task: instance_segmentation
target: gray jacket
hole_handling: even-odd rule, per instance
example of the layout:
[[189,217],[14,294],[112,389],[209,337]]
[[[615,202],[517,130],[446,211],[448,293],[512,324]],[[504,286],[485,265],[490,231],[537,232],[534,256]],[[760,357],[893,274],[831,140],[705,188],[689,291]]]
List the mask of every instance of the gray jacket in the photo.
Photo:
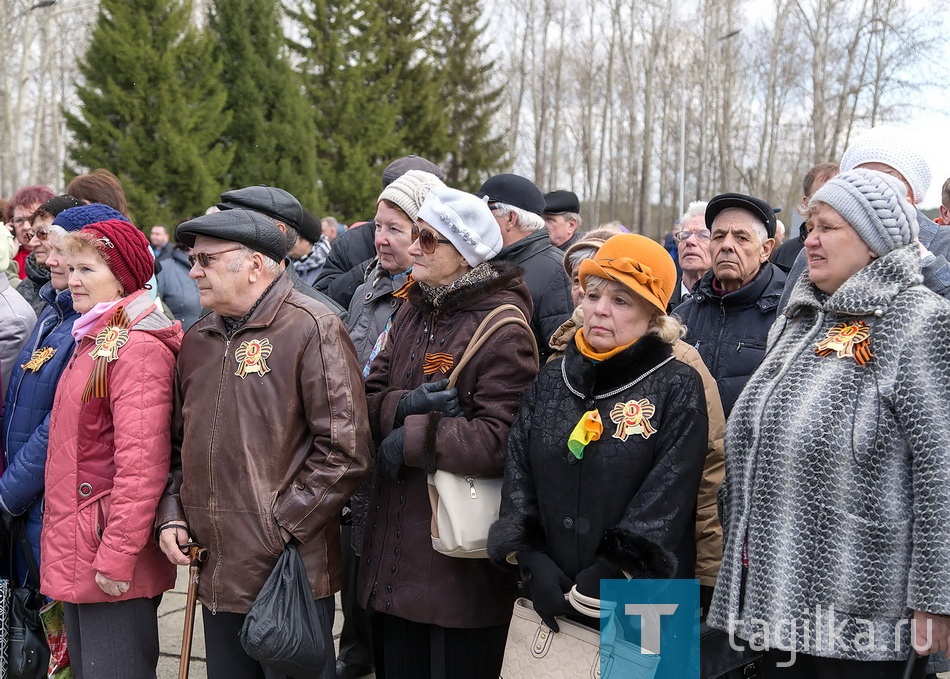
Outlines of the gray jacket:
[[399,298],[393,294],[404,287],[410,278],[406,272],[394,277],[377,264],[369,269],[364,283],[357,288],[350,302],[346,320],[348,333],[356,348],[361,367],[365,367],[374,355],[373,349],[390,319],[398,310],[406,296]]
[[[950,343],[934,339],[950,337],[950,303],[921,285],[919,248],[914,243],[877,259],[849,279],[829,298],[806,280],[795,286],[786,311],[772,327],[766,356],[734,406],[726,434],[726,481],[721,492],[724,534],[724,557],[708,624],[720,629],[735,629],[739,638],[755,638],[768,624],[772,645],[814,655],[861,660],[901,660],[909,654],[909,627],[900,625],[912,609],[950,615]],[[863,321],[869,329],[867,363],[835,351],[819,355],[819,343],[830,337],[837,323]],[[744,547],[749,567],[742,567]],[[854,356],[867,356],[861,346]]]
[[2,393],[6,393],[6,388],[18,354],[28,338],[37,320],[36,314],[31,306],[9,283],[6,276],[0,276],[0,375],[2,375]]

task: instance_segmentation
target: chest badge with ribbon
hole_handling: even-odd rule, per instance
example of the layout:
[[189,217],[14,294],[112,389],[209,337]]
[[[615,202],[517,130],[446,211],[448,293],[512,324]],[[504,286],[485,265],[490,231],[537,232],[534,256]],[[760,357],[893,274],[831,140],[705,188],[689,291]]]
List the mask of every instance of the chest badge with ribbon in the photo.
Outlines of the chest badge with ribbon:
[[615,404],[610,413],[610,419],[618,426],[613,437],[625,442],[629,436],[639,434],[643,439],[647,439],[656,432],[649,420],[655,413],[655,406],[646,398]]
[[438,370],[445,374],[449,373],[454,365],[454,358],[451,354],[445,353],[429,353],[427,352],[424,357],[423,371],[425,375],[430,375],[435,374]]
[[107,326],[99,332],[95,339],[95,344],[89,356],[94,359],[95,363],[82,395],[82,402],[88,402],[93,398],[104,398],[108,396],[108,364],[119,358],[118,351],[129,341],[129,329],[131,321],[124,306],[120,306],[114,313]]
[[265,360],[271,355],[273,347],[269,340],[265,338],[242,342],[235,352],[235,357],[239,364],[238,368],[234,374],[244,379],[248,373],[255,373],[262,376],[271,371]]
[[33,352],[29,361],[20,367],[25,371],[30,371],[34,372],[39,371],[41,367],[51,359],[52,359],[56,352],[55,348],[46,346]]
[[863,320],[839,323],[830,328],[825,338],[818,342],[814,353],[820,356],[828,356],[834,353],[839,358],[853,358],[858,365],[866,365],[873,355],[870,349],[870,328]]

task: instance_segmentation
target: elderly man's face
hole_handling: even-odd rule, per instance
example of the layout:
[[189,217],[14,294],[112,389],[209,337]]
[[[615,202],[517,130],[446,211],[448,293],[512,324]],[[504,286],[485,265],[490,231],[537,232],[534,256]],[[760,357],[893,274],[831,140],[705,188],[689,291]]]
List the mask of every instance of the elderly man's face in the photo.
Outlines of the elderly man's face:
[[169,241],[169,237],[167,231],[164,226],[155,225],[150,231],[149,240],[153,247],[158,248],[164,247]]
[[714,274],[726,290],[730,292],[738,289],[752,280],[760,270],[761,266],[770,256],[774,243],[771,238],[762,240],[757,227],[758,222],[754,215],[742,209],[732,208],[724,210],[716,216],[711,232],[710,253]]
[[[705,215],[697,215],[684,220],[677,232],[678,236],[677,254],[680,266],[683,271],[700,277],[706,273],[710,267],[710,251],[709,230],[705,227]],[[683,240],[678,239],[690,234]]]
[[207,255],[209,262],[207,267],[203,267],[200,262],[196,259],[189,273],[190,277],[195,280],[198,288],[201,305],[223,316],[244,315],[242,300],[246,290],[250,284],[247,273],[248,261],[242,254],[240,244],[233,242],[217,240],[198,236],[192,249],[192,256]]
[[545,213],[543,217],[547,227],[551,243],[557,247],[565,243],[573,237],[577,227],[577,221],[573,218],[569,218],[564,214],[555,214]]

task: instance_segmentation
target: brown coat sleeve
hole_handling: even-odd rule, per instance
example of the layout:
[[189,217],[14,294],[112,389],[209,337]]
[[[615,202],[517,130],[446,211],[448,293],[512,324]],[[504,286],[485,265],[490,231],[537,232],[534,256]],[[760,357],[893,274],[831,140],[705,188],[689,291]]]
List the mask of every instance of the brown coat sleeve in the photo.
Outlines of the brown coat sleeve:
[[715,586],[722,558],[722,529],[717,510],[717,493],[725,474],[723,443],[725,419],[717,384],[698,353],[692,346],[680,340],[673,345],[673,352],[676,359],[694,368],[701,375],[706,398],[709,424],[708,433],[708,450],[701,483],[698,491],[695,530],[697,547],[696,576],[702,585]]

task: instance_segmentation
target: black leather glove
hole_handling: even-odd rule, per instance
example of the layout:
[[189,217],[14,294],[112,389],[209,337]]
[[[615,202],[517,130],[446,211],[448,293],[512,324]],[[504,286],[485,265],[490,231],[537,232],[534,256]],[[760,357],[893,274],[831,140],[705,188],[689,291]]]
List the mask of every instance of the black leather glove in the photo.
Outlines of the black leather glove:
[[396,481],[405,463],[403,450],[404,446],[404,429],[400,427],[391,432],[382,442],[377,451],[376,462],[382,476],[390,481]]
[[553,561],[544,553],[535,551],[518,552],[517,557],[522,579],[527,589],[535,611],[546,625],[554,632],[560,632],[555,616],[566,614],[574,610],[563,595],[571,589],[573,583]]
[[448,417],[458,416],[461,412],[458,400],[456,388],[446,389],[449,379],[444,379],[436,382],[425,383],[403,395],[398,404],[395,417],[395,426],[402,426],[406,417],[410,415],[438,412]]
[[591,566],[581,571],[577,576],[576,580],[577,592],[583,595],[597,599],[601,599],[600,590],[601,579],[626,579],[621,571],[598,561]]

